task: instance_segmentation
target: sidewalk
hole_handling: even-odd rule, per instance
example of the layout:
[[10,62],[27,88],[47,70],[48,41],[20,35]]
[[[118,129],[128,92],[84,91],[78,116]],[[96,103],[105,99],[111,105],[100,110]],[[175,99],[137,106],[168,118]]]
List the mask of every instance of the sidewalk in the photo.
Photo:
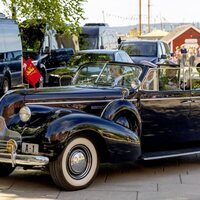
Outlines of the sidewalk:
[[11,175],[5,178],[0,178],[0,200],[23,200],[27,199],[34,200],[38,199],[47,200],[57,199],[62,200],[186,200],[190,199],[195,200],[200,200],[200,156],[188,156],[186,157],[144,162],[133,164],[107,165],[101,166],[99,174],[94,183],[89,187],[83,190],[72,192],[68,192],[60,190],[56,187],[47,173],[33,170],[29,170],[25,171],[19,168]]

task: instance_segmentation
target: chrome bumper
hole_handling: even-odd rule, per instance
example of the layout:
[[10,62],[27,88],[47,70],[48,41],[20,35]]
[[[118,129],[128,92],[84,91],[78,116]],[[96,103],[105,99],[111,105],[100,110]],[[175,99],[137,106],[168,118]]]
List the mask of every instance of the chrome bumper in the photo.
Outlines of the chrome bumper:
[[48,164],[49,163],[49,159],[48,157],[40,156],[29,155],[19,154],[14,155],[14,164],[13,162],[12,155],[9,153],[0,153],[0,163],[9,163],[13,165],[13,164],[16,165],[24,165],[39,166],[43,166]]

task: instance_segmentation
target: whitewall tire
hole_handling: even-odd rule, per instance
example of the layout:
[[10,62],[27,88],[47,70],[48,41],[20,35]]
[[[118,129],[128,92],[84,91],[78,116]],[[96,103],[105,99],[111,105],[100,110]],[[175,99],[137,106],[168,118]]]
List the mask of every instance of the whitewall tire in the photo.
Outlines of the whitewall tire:
[[92,141],[84,137],[79,137],[72,139],[68,144],[63,151],[55,161],[50,162],[50,173],[55,183],[60,187],[67,190],[76,190],[84,188],[90,185],[93,181],[97,174],[99,166],[99,160],[98,153],[95,146],[92,142]]

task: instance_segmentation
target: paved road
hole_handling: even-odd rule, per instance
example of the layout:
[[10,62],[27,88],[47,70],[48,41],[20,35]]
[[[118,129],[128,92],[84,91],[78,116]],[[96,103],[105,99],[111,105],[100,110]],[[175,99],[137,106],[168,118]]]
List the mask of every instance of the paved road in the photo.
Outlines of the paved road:
[[93,184],[88,188],[80,191],[72,192],[68,192],[60,190],[56,187],[47,173],[33,170],[29,170],[25,171],[19,168],[12,174],[8,177],[4,178],[0,178],[0,200],[23,200],[27,199],[34,200],[38,199],[47,200],[57,199],[60,200],[133,200],[190,200],[188,199],[196,200],[200,200],[200,156],[188,156],[186,157],[169,159],[165,160],[142,162],[134,164],[106,165],[101,166],[98,176]]

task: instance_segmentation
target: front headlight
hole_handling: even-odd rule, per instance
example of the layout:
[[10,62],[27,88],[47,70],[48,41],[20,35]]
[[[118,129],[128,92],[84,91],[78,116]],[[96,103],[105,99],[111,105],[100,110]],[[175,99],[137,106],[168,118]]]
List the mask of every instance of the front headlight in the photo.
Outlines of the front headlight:
[[30,111],[29,107],[25,106],[21,108],[19,112],[19,114],[21,121],[26,122],[30,119],[31,115],[31,109]]

